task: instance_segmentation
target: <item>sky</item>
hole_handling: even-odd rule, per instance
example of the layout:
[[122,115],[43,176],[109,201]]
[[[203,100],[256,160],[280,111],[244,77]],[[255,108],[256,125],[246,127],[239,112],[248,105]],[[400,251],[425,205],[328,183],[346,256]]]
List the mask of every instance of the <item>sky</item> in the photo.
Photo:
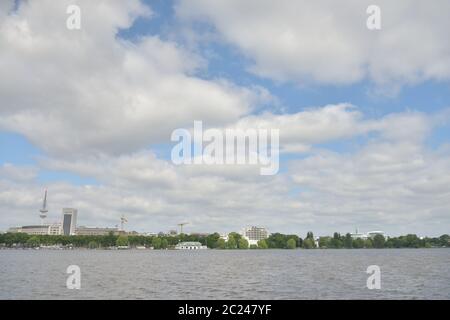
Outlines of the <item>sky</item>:
[[[389,235],[413,233],[423,236],[437,236],[450,232],[450,44],[448,40],[450,1],[440,0],[429,3],[419,0],[375,1],[381,10],[381,30],[368,30],[366,8],[374,1],[348,0],[342,1],[190,0],[163,1],[75,0],[6,1],[0,2],[0,231],[17,225],[37,224],[44,190],[48,189],[48,222],[60,221],[62,207],[78,208],[78,225],[115,227],[124,213],[128,220],[127,229],[142,232],[159,232],[178,228],[176,223],[187,222],[185,232],[231,232],[250,225],[265,226],[269,231],[304,235],[309,231],[322,235],[340,232],[383,230]],[[239,165],[174,165],[170,157],[172,147],[171,134],[177,128],[191,129],[195,120],[201,120],[207,128],[263,128],[280,130],[280,171],[274,176],[261,176],[257,167]],[[80,29],[71,30],[66,27],[68,6],[74,4],[81,9]]]

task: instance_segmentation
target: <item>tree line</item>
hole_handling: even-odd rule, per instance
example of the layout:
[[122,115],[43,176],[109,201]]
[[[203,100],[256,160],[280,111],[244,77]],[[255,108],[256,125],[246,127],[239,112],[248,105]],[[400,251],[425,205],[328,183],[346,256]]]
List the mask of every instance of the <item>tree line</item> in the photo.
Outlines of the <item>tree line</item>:
[[344,248],[348,249],[369,248],[417,248],[450,247],[450,236],[446,234],[439,237],[431,238],[427,237],[421,238],[414,234],[386,238],[381,235],[366,239],[353,239],[350,233],[342,235],[336,231],[332,236],[323,236],[316,239],[312,232],[308,232],[304,239],[296,235],[290,235],[278,233],[271,234],[268,238],[258,241],[257,245],[251,244],[240,234],[236,232],[231,232],[226,240],[222,238],[219,233],[215,233],[207,235],[193,235],[182,234],[171,236],[116,235],[112,233],[101,236],[73,235],[75,236],[53,235],[30,235],[23,233],[8,233],[0,234],[0,245],[4,247],[32,247],[57,245],[91,249],[121,246],[128,246],[132,247],[141,246],[152,247],[156,249],[170,249],[180,242],[189,241],[198,242],[212,249],[294,249],[298,248],[311,249],[317,248],[328,249],[337,249]]

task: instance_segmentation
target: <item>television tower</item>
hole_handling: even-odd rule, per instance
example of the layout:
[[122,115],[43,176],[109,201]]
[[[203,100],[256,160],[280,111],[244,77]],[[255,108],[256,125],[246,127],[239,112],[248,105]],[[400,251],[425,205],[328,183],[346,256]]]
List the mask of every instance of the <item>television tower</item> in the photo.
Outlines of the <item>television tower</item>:
[[45,189],[45,192],[43,202],[42,208],[38,211],[40,211],[41,225],[44,225],[44,221],[47,216],[48,211],[47,206],[47,189]]
[[124,228],[124,223],[127,223],[128,221],[124,215],[122,213],[121,219],[120,217],[121,225],[121,231],[125,231]]
[[183,232],[183,226],[189,224],[189,222],[181,222],[183,223],[178,223],[178,226],[180,226],[180,234],[184,233]]

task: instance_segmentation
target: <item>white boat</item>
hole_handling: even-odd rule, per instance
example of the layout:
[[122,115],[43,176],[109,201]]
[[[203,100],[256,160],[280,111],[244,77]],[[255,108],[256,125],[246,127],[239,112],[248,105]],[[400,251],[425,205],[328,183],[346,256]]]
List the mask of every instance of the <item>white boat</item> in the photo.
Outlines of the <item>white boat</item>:
[[179,242],[175,247],[176,250],[203,250],[208,249],[207,246],[202,245],[200,242]]

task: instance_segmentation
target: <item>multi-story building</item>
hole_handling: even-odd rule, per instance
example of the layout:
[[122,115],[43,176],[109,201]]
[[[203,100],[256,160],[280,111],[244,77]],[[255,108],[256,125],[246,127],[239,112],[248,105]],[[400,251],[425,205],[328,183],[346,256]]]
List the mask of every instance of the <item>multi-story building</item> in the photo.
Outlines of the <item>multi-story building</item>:
[[72,208],[63,208],[62,213],[63,213],[62,226],[62,234],[65,235],[74,235],[77,233],[76,232],[77,210]]
[[62,227],[61,223],[54,223],[48,226],[48,234],[51,235],[61,235],[62,233]]
[[366,233],[366,234],[358,232],[358,229],[356,229],[355,233],[352,233],[350,234],[353,239],[361,239],[365,240],[371,238],[369,239],[373,239],[376,235],[381,235],[386,238],[387,238],[387,235],[382,231],[371,231]]
[[8,232],[15,233],[25,233],[31,235],[60,235],[61,233],[61,224],[57,223],[49,225],[31,225],[18,227],[14,227],[9,229]]
[[268,231],[263,227],[251,226],[253,227],[247,227],[242,230],[241,234],[249,243],[249,245],[257,245],[259,240],[267,239],[269,235]]
[[25,233],[31,235],[48,235],[48,231],[49,227],[48,225],[31,225],[27,226],[24,226],[20,227],[20,231],[17,232],[20,232]]
[[119,234],[119,228],[109,228],[89,227],[81,226],[76,228],[76,234],[78,235],[95,236],[99,236],[108,235],[111,231],[114,235]]

